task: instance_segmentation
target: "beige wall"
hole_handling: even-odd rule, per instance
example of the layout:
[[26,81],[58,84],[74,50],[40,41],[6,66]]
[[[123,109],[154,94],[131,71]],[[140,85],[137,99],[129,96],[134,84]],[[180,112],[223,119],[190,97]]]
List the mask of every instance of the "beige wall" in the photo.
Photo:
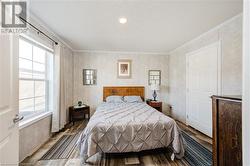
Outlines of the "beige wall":
[[[164,102],[164,112],[167,112],[167,108],[166,104],[168,99],[168,87],[167,89],[168,81],[168,56],[164,55],[152,54],[129,53],[113,52],[82,52],[80,53],[74,53],[74,99],[75,104],[79,100],[91,106],[91,113],[93,113],[96,108],[102,101],[103,90],[103,86],[125,86],[138,85],[145,86],[145,98],[151,98],[152,94],[148,86],[148,70],[153,69],[161,70],[162,82],[161,90],[158,95],[160,100]],[[117,79],[117,63],[118,59],[132,59],[132,79]],[[84,86],[83,83],[82,68],[91,69],[97,69],[97,85],[89,86]]]
[[34,152],[50,138],[51,134],[51,115],[49,115],[49,116],[38,121],[26,127],[19,130],[19,160],[20,162],[30,155]]
[[242,88],[242,15],[239,15],[226,22],[219,26],[204,34],[198,38],[176,49],[169,54],[169,90],[170,98],[169,102],[172,107],[172,115],[177,119],[183,122],[187,121],[186,120],[186,54],[193,51],[197,50],[203,47],[213,43],[217,41],[221,41],[222,53],[222,95],[237,95],[241,94]]

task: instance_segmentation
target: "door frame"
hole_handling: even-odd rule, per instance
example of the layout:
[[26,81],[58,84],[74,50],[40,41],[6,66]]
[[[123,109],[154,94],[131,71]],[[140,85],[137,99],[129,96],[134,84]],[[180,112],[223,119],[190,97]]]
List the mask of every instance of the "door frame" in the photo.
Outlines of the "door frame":
[[189,114],[189,94],[188,96],[189,90],[189,59],[190,55],[195,54],[203,50],[204,49],[208,49],[206,48],[212,47],[216,45],[218,46],[218,56],[217,63],[218,71],[217,69],[218,75],[217,84],[218,94],[216,95],[221,95],[222,93],[222,55],[221,44],[221,40],[219,40],[215,42],[206,46],[200,48],[194,51],[188,52],[185,57],[186,57],[186,118],[185,116],[186,121],[186,125],[190,126],[188,125],[190,124],[188,116]]
[[[5,158],[4,162],[8,162],[7,165],[18,165],[19,161],[19,122],[14,122],[15,115],[18,115],[19,111],[19,75],[18,71],[19,65],[18,63],[19,45],[18,35],[14,34],[0,34],[1,35],[8,35],[9,41],[5,41],[5,40],[2,42],[8,42],[9,46],[9,54],[10,58],[9,59],[9,63],[10,63],[7,69],[8,70],[10,70],[10,74],[8,79],[10,84],[9,87],[9,94],[8,105],[4,105],[0,108],[2,109],[6,109],[7,108],[13,111],[2,111],[5,112],[1,115],[9,113],[11,115],[4,119],[10,122],[11,123],[7,123],[3,128],[8,128],[9,133],[3,132],[3,134],[5,137],[4,139],[0,140],[0,146],[4,147],[7,144],[9,144],[6,153],[7,155],[11,153],[11,158]],[[4,55],[2,56],[6,56],[8,55]],[[2,163],[5,164],[7,163]]]
[[243,155],[242,153],[243,161],[243,166],[247,166],[250,165],[249,154],[250,156],[250,133],[249,129],[250,121],[250,85],[250,49],[249,44],[250,46],[250,1],[248,0],[244,0],[243,19],[243,79],[242,100],[242,149]]

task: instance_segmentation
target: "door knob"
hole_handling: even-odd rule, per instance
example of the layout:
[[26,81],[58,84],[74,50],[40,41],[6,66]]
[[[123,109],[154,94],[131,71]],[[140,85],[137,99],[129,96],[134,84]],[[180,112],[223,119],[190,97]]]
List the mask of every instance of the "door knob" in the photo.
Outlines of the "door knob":
[[24,117],[22,116],[20,117],[17,113],[15,117],[13,120],[14,123],[16,123],[22,120]]

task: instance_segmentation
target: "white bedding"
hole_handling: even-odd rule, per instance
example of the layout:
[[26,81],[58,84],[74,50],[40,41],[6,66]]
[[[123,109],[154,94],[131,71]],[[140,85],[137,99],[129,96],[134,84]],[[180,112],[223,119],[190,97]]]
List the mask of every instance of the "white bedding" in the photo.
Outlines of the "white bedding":
[[159,112],[145,103],[104,103],[99,106],[94,114],[91,118],[85,129],[81,135],[78,141],[78,145],[80,149],[80,153],[84,160],[99,152],[110,153],[137,152],[144,150],[154,149],[159,148],[166,147],[170,146],[178,159],[184,156],[184,146],[183,139],[179,131],[179,129],[175,121],[171,118]]

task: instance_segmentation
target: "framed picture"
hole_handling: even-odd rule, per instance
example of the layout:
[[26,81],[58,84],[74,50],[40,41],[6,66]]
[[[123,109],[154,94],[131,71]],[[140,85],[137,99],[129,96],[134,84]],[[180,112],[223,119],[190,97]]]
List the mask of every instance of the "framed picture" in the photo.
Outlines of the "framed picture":
[[118,60],[117,73],[118,78],[124,78],[126,79],[131,78],[131,60]]

